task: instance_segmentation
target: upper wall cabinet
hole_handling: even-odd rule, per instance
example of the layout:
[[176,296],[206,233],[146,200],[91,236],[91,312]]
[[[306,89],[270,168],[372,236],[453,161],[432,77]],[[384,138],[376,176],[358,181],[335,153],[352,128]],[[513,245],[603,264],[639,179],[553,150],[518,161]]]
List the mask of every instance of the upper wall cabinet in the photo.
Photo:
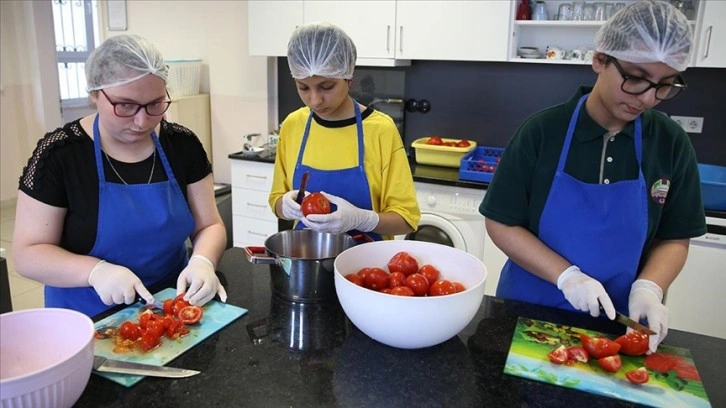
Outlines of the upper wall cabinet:
[[296,27],[303,23],[303,0],[282,0],[278,1],[260,0],[249,0],[248,5],[248,43],[249,55],[256,56],[286,56],[288,41]]
[[481,61],[506,61],[509,44],[508,34],[511,9],[510,1],[424,1],[398,0],[396,4],[396,57],[407,59]]
[[700,30],[697,40],[698,44],[694,62],[694,66],[699,67],[705,67],[726,68],[726,1],[720,0],[702,0],[702,5],[699,13],[700,21]]
[[250,55],[275,56],[285,56],[288,40],[296,26],[305,23],[326,21],[340,27],[354,40],[358,55],[358,65],[376,65],[385,66],[408,65],[412,59],[477,61],[506,61],[509,47],[509,24],[512,4],[508,1],[478,1],[464,0],[446,1],[418,0],[312,0],[286,1],[252,0],[248,2],[249,42]]

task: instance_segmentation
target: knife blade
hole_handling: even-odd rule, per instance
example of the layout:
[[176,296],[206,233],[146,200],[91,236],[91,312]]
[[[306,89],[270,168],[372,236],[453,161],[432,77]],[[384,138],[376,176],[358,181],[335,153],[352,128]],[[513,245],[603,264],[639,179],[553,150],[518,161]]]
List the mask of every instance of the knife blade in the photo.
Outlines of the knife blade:
[[305,196],[305,192],[306,186],[309,176],[309,171],[307,171],[303,173],[300,187],[295,201],[299,204],[302,204],[302,201]]
[[643,325],[616,311],[616,320],[620,323],[635,330],[645,334],[651,335],[655,335],[658,333]]
[[201,371],[161,366],[110,359],[100,356],[94,356],[93,370],[100,372],[116,373],[125,374],[160,377],[173,378],[184,378],[193,376],[199,374]]

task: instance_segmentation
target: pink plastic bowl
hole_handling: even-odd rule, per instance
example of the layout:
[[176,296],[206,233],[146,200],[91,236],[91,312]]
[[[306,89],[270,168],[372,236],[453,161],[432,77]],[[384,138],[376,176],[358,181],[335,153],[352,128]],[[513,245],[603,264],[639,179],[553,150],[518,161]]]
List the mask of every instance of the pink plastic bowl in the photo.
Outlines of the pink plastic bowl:
[[45,308],[5,313],[0,316],[0,394],[2,408],[27,407],[71,407],[79,398],[86,386],[92,369],[94,346],[94,329],[92,320],[83,314],[67,309]]
[[[370,337],[384,344],[399,348],[412,349],[428,347],[447,341],[464,329],[474,317],[482,302],[487,271],[482,261],[463,251],[448,246],[420,241],[406,240],[391,240],[361,244],[346,250],[335,258],[335,284],[337,296],[346,315],[355,326]],[[442,279],[461,282],[467,290],[453,295],[425,297],[408,297],[391,295],[357,286],[344,277],[365,267],[378,267],[388,271],[387,262],[399,251],[405,251],[418,260],[420,265],[431,264],[439,269]]]

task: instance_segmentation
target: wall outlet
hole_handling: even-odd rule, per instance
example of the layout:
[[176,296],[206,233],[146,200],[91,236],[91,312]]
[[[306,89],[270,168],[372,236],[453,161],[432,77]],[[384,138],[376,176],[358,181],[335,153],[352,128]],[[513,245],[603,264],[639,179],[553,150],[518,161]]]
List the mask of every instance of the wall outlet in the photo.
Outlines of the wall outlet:
[[702,133],[704,118],[702,117],[673,116],[671,115],[671,119],[677,123],[688,133]]

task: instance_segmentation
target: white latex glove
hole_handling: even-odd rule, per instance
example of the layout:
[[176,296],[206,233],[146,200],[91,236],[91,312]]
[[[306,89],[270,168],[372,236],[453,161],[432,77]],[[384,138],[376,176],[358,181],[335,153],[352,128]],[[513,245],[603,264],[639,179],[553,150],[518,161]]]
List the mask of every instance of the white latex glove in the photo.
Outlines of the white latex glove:
[[329,214],[310,214],[302,220],[309,228],[320,232],[343,233],[353,230],[358,230],[362,232],[370,232],[378,225],[379,219],[378,214],[371,210],[365,210],[356,207],[343,198],[323,192],[321,192],[329,201],[337,206],[337,210]]
[[[301,206],[295,200],[298,194],[298,190],[293,190],[286,193],[282,196],[282,213],[284,218],[290,220],[298,220],[303,217],[301,210]],[[305,192],[306,197],[310,192]]]
[[129,304],[136,302],[137,294],[149,303],[154,301],[152,294],[145,287],[139,277],[126,267],[109,263],[104,260],[100,260],[94,267],[89,275],[88,280],[89,285],[93,287],[105,305],[122,304],[122,303]]
[[217,294],[219,294],[221,301],[226,302],[227,296],[226,292],[215,273],[215,269],[213,263],[208,259],[201,255],[193,255],[190,259],[187,266],[180,274],[177,281],[177,295],[185,293],[184,299],[192,305],[202,306],[212,299]]
[[629,299],[629,306],[630,318],[636,321],[640,321],[644,317],[647,319],[649,327],[658,334],[649,336],[649,349],[648,354],[655,352],[658,346],[667,335],[670,315],[668,308],[662,304],[663,292],[659,286],[650,280],[642,279],[638,279],[632,284]]
[[577,266],[573,265],[568,268],[558,277],[557,286],[564,294],[565,298],[578,310],[589,312],[594,317],[598,317],[600,313],[600,307],[601,305],[607,316],[612,321],[615,317],[615,308],[609,296],[601,283],[582,272]]

